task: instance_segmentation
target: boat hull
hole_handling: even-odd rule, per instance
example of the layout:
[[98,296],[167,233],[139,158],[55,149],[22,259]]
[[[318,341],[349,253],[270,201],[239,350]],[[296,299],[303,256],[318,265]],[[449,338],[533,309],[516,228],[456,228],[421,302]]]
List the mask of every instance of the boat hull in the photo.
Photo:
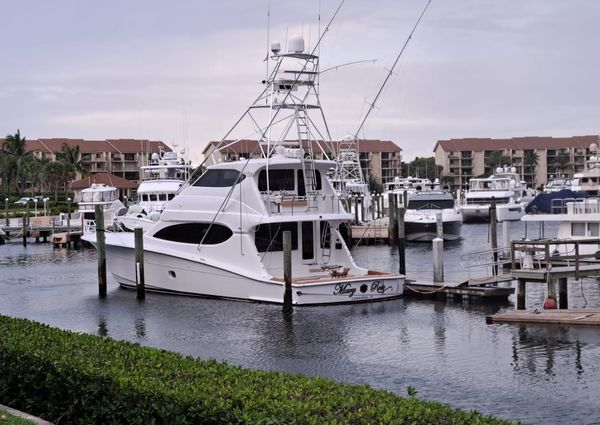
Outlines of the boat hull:
[[460,208],[463,217],[463,221],[466,222],[489,221],[490,217],[489,214],[489,205],[481,204],[469,204],[467,205],[462,205]]
[[[156,252],[144,250],[144,263],[145,287],[148,291],[164,292],[185,295],[222,298],[283,304],[284,282],[280,279],[263,279],[246,276],[202,262]],[[403,295],[404,276],[396,274],[375,272],[365,276],[334,278],[328,276],[292,283],[292,303],[296,305],[310,305],[367,302],[398,298]],[[106,256],[111,274],[122,287],[136,288],[135,252],[132,247],[106,244]]]
[[[423,221],[419,222],[405,222],[405,230],[406,240],[418,242],[427,242],[437,238],[437,223],[433,221],[426,222]],[[462,221],[454,220],[456,221],[445,221],[443,224],[443,239],[449,241],[461,239]]]

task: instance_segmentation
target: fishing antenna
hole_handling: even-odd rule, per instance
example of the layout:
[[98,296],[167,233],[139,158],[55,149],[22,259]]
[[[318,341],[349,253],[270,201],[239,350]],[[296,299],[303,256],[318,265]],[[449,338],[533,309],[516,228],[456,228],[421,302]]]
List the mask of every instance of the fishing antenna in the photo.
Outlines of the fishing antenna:
[[363,127],[367,119],[372,111],[375,107],[377,101],[388,81],[392,75],[395,68],[399,60],[412,37],[412,36],[424,15],[428,8],[432,0],[428,0],[428,1],[411,31],[402,48],[396,58],[391,68],[389,69],[387,74],[375,97],[371,103],[369,103],[369,108],[366,113],[362,121],[354,134],[354,138],[357,139],[359,134]]

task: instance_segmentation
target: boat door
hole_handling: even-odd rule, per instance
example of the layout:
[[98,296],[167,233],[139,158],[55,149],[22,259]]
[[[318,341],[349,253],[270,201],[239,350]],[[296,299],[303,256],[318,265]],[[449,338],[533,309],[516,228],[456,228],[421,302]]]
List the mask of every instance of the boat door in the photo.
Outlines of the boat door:
[[305,264],[316,264],[315,256],[316,244],[315,246],[316,234],[315,236],[316,228],[314,221],[302,221],[300,225],[302,257],[302,262]]

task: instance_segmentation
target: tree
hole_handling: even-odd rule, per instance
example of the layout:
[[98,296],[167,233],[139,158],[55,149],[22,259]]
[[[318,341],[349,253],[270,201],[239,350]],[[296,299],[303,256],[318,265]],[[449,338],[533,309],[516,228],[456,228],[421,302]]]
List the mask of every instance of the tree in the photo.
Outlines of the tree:
[[510,157],[504,155],[503,151],[492,151],[486,159],[486,166],[490,168],[492,173],[493,173],[496,168],[501,167],[505,165],[509,165],[512,161]]
[[[533,175],[532,181],[530,183],[534,184],[535,180],[535,176],[537,167],[539,164],[539,156],[535,150],[525,150],[524,153],[523,164],[524,162],[523,173],[526,174]],[[522,176],[523,179],[526,176]]]
[[433,181],[440,177],[443,167],[439,166],[435,164],[435,158],[431,157],[423,158],[417,157],[405,166],[408,174],[405,176],[412,176],[431,179],[429,180]]
[[27,151],[25,147],[26,143],[25,137],[21,137],[20,130],[18,130],[14,135],[10,134],[6,136],[5,140],[2,145],[2,152],[7,155],[4,161],[6,163],[7,169],[6,177],[10,186],[16,187],[21,192],[24,190],[26,181],[25,173],[23,167],[25,161],[33,156],[32,153]]
[[72,166],[73,169],[83,177],[89,174],[88,170],[84,167],[81,158],[80,148],[79,145],[71,146],[65,143],[62,144],[61,151],[56,154],[57,160],[64,162]]
[[565,170],[569,170],[569,172],[572,168],[570,159],[569,155],[564,155],[564,154],[556,157],[552,164],[555,167],[557,171],[560,170],[564,174]]
[[59,190],[64,188],[67,183],[75,178],[75,170],[72,165],[61,161],[54,162],[47,162],[44,167],[44,177],[49,186],[54,192],[55,203],[58,198],[57,194]]

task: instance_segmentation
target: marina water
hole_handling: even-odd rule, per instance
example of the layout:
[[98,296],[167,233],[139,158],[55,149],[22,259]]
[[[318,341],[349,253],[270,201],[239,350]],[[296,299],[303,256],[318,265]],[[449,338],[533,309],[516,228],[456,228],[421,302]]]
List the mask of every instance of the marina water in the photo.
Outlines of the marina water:
[[[548,325],[486,325],[485,316],[504,309],[514,309],[514,296],[505,304],[481,304],[475,301],[435,301],[410,298],[367,304],[296,308],[291,319],[283,319],[281,306],[156,294],[148,294],[144,303],[136,301],[135,292],[119,289],[114,281],[110,280],[108,298],[98,299],[96,254],[93,249],[72,250],[54,249],[48,244],[30,244],[26,249],[15,241],[0,247],[0,314],[31,319],[65,329],[132,341],[205,359],[212,358],[247,367],[315,375],[351,383],[359,383],[405,395],[410,385],[417,390],[417,397],[508,419],[539,424],[600,424],[600,331],[595,328]],[[463,239],[453,243],[445,242],[445,278],[450,281],[464,280],[469,274],[460,264],[461,254],[489,248],[489,226],[485,224],[466,224],[463,228]],[[398,268],[397,249],[386,246],[358,246],[353,253],[359,265],[392,271]],[[408,279],[432,280],[431,244],[409,244],[406,249]],[[569,281],[570,308],[600,307],[600,280]],[[545,297],[543,285],[528,284],[527,308],[540,307]],[[523,223],[511,223],[512,239],[526,236]],[[537,237],[539,228],[529,225],[528,237]],[[545,228],[545,236],[555,236],[556,228]],[[470,271],[473,277],[487,273],[482,269]]]

